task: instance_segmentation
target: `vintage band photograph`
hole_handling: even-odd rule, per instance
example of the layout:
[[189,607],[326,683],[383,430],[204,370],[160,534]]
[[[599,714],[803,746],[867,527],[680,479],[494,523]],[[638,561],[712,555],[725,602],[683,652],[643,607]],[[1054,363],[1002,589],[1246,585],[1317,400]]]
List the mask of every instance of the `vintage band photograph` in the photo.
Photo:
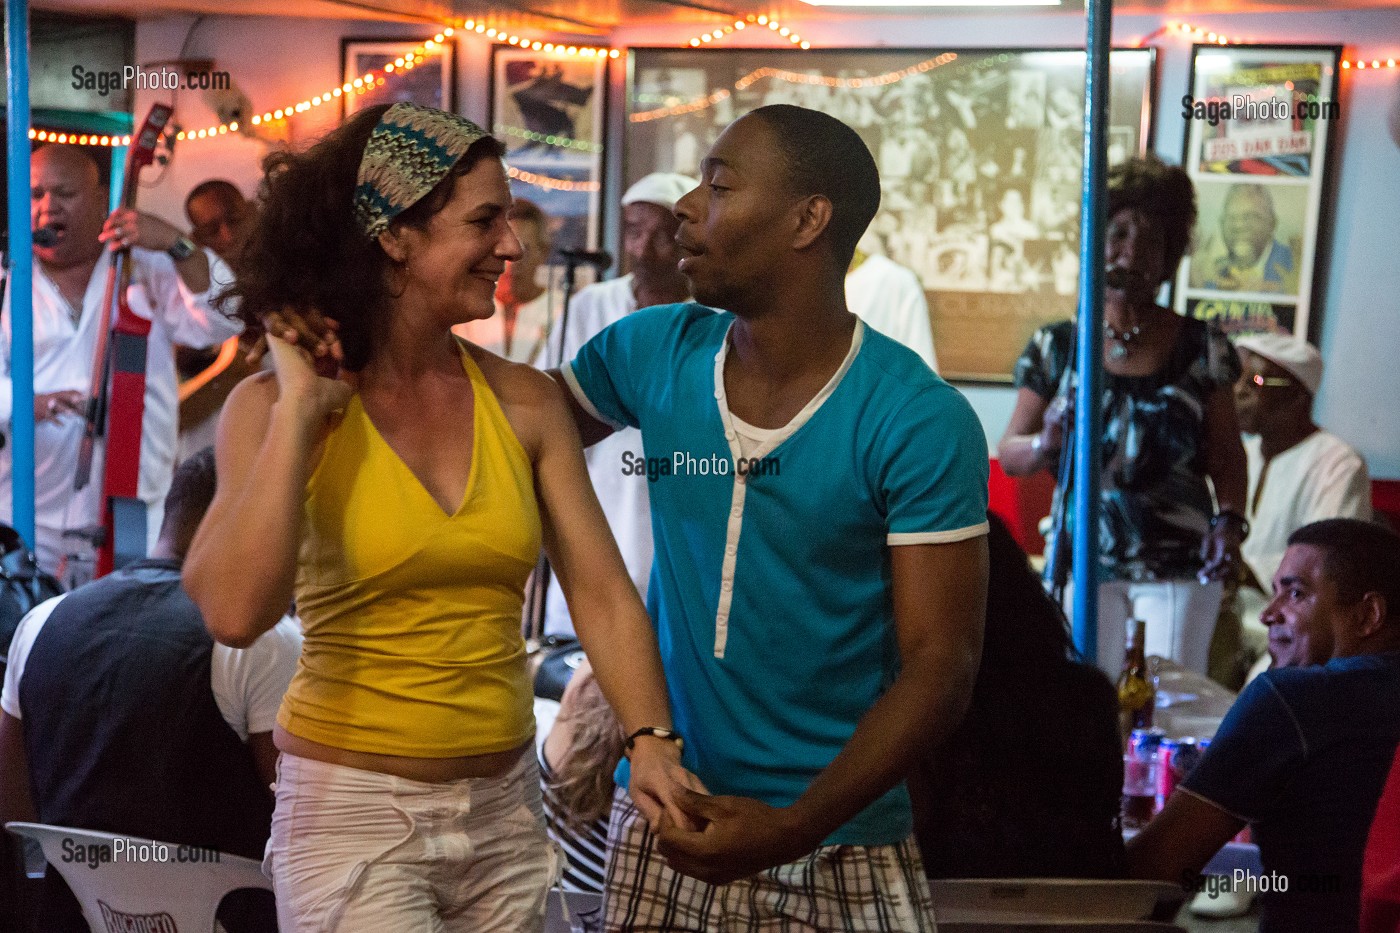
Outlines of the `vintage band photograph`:
[[[1009,382],[1016,357],[1037,326],[1072,314],[1076,304],[1085,53],[1071,50],[886,50],[638,49],[633,51],[625,134],[624,175],[627,184],[654,170],[698,173],[699,159],[728,122],[759,106],[783,102],[822,110],[858,129],[877,161],[883,187],[881,208],[860,247],[866,254],[880,254],[915,272],[926,292],[941,372],[960,381]],[[1110,162],[1144,152],[1150,137],[1152,50],[1113,51]]]

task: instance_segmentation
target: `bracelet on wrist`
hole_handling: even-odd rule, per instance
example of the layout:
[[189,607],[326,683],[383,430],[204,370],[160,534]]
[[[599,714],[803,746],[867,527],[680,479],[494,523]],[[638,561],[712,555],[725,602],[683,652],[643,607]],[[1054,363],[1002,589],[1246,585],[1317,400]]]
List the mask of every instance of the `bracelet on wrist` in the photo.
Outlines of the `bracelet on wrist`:
[[1232,509],[1225,509],[1214,515],[1210,520],[1209,527],[1213,531],[1229,520],[1237,521],[1239,525],[1242,539],[1248,536],[1250,529],[1249,521],[1240,513]]
[[630,734],[625,741],[625,752],[629,758],[637,739],[644,737],[653,737],[673,742],[680,751],[684,749],[684,740],[680,733],[672,728],[648,726],[639,729]]

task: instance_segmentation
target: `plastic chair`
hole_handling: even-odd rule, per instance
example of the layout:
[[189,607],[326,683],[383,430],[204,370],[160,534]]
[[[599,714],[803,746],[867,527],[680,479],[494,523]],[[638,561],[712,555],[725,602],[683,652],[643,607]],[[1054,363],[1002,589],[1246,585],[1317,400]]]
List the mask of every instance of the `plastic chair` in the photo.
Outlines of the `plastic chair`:
[[93,931],[147,928],[178,933],[214,933],[215,914],[224,896],[233,891],[250,888],[272,889],[271,883],[262,873],[258,862],[239,856],[108,833],[33,823],[9,822],[5,828],[16,835],[38,841],[49,863],[59,871],[81,906],[86,921]]
[[1016,924],[1079,924],[1073,929],[1094,928],[1085,924],[1146,921],[1154,917],[1173,916],[1185,898],[1185,892],[1175,884],[1152,881],[1076,879],[952,879],[930,881],[936,918],[941,931],[946,923],[992,925]]

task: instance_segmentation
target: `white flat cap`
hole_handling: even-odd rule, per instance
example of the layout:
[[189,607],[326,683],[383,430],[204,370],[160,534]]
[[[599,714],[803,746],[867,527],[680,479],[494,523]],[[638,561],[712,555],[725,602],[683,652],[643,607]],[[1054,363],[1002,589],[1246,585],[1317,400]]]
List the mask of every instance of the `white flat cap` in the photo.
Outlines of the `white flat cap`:
[[1323,374],[1323,363],[1319,351],[1308,342],[1290,335],[1270,333],[1243,336],[1235,341],[1236,348],[1247,350],[1273,362],[1289,373],[1312,394],[1316,395]]
[[622,197],[621,203],[623,207],[635,203],[649,203],[658,205],[669,211],[674,210],[677,201],[699,185],[698,180],[678,173],[658,172],[646,175],[629,187]]

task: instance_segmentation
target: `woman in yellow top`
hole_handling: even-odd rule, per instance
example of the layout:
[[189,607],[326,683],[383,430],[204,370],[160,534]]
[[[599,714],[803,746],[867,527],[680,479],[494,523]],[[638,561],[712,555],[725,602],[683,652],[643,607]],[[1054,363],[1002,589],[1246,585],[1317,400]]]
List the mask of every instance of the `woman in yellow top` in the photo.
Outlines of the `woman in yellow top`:
[[[251,321],[286,308],[332,310],[339,325],[339,346],[318,345],[318,358],[273,337],[275,373],[243,381],[228,400],[218,439],[219,490],[185,564],[185,584],[220,642],[245,647],[277,621],[294,595],[306,630],[305,648],[273,735],[281,754],[268,861],[283,932],[334,930],[530,931],[541,927],[545,894],[559,867],[541,819],[531,694],[520,627],[524,583],[544,542],[597,675],[633,742],[633,791],[655,820],[684,818],[670,800],[677,787],[699,785],[680,765],[654,634],[589,484],[575,428],[560,392],[546,376],[454,338],[451,326],[492,315],[496,280],[522,249],[506,220],[511,201],[498,142],[458,116],[409,104],[365,109],[306,153],[270,157],[260,219],[237,265],[240,312]],[[340,378],[326,378],[313,365],[338,358]]]

